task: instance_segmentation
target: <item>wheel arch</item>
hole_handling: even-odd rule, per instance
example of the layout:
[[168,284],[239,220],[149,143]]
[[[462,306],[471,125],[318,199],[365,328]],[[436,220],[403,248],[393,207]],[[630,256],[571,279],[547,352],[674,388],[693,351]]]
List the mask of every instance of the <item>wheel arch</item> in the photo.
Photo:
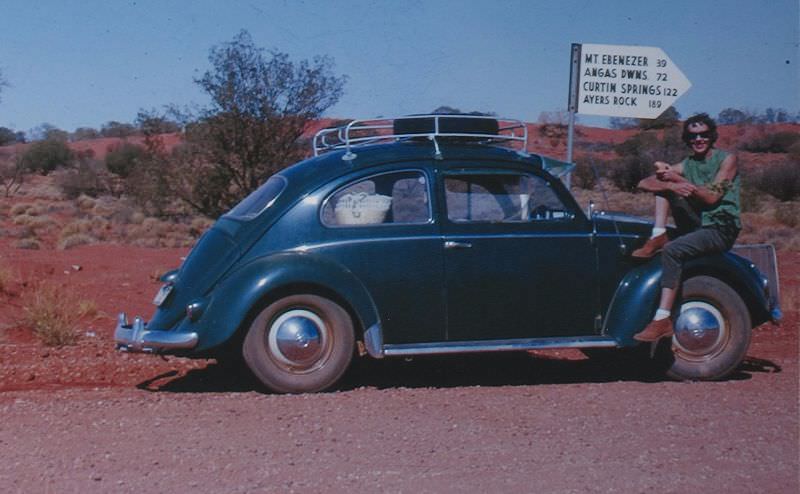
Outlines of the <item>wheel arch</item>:
[[750,271],[731,254],[726,254],[693,260],[686,264],[683,271],[683,281],[699,276],[708,276],[718,279],[732,288],[739,296],[747,306],[753,327],[770,320],[769,305],[766,295]]
[[200,351],[211,353],[238,349],[249,325],[260,311],[273,302],[289,295],[312,294],[329,299],[342,307],[351,319],[356,339],[362,338],[364,329],[378,322],[378,312],[373,300],[363,285],[354,274],[341,265],[323,257],[306,253],[284,253],[257,259],[240,267],[214,289],[212,300],[202,319],[208,329],[203,335]]
[[[610,303],[602,331],[617,339],[620,346],[626,347],[638,344],[632,337],[650,321],[657,306],[660,292],[660,282],[662,274],[661,257],[657,256],[648,262],[633,268],[620,282]],[[753,326],[769,320],[769,303],[763,291],[758,284],[758,280],[751,270],[733,254],[726,253],[717,255],[705,256],[687,262],[683,268],[681,284],[695,276],[708,276],[718,279],[729,286],[741,297],[748,309]]]

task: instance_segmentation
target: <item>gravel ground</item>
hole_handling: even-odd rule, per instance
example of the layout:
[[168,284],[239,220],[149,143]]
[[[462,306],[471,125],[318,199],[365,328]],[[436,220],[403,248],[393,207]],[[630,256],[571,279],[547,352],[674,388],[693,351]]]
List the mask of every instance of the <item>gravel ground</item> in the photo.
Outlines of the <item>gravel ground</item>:
[[158,376],[136,387],[12,391],[0,394],[0,445],[4,460],[0,465],[0,492],[29,492],[461,492],[501,491],[508,492],[798,492],[798,373],[795,349],[797,345],[796,331],[768,327],[756,336],[749,360],[731,380],[711,383],[642,382],[631,377],[636,374],[568,356],[515,355],[361,363],[346,379],[341,391],[311,395],[272,395],[259,392],[251,381],[231,382],[230,375],[212,365],[177,376]]

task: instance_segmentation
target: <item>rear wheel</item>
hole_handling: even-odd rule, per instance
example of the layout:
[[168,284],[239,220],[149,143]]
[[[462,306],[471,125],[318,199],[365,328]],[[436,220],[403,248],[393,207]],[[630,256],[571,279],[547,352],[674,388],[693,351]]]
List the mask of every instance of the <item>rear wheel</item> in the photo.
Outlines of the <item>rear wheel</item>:
[[749,346],[751,335],[751,322],[748,308],[738,294],[728,285],[716,278],[705,276],[698,276],[688,280],[683,284],[681,304],[678,316],[674,322],[675,335],[672,340],[672,348],[674,360],[666,372],[670,377],[682,380],[709,380],[720,379],[731,373],[744,359]]
[[262,310],[251,323],[243,344],[243,354],[248,367],[265,386],[276,392],[297,393],[321,391],[336,383],[350,364],[354,351],[354,338],[352,321],[346,311],[336,303],[323,297],[303,294],[285,297],[274,302]]

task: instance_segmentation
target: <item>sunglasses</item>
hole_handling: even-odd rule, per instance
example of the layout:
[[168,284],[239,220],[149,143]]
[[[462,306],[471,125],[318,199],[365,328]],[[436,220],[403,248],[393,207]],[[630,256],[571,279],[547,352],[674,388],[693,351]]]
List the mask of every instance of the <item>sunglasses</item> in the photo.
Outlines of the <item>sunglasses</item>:
[[691,133],[693,132],[688,133],[688,141],[694,141],[700,139],[706,140],[710,140],[711,136],[711,131],[703,131],[705,132],[695,133]]

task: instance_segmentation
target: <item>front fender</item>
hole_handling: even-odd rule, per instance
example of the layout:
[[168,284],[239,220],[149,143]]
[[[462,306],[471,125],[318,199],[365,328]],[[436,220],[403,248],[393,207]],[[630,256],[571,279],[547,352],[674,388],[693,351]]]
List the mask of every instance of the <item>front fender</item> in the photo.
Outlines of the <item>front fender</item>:
[[225,343],[245,321],[251,310],[276,291],[299,285],[316,288],[333,293],[349,306],[362,328],[367,328],[378,322],[377,309],[363,284],[345,267],[327,258],[311,253],[296,252],[279,254],[258,258],[236,269],[217,285],[209,296],[209,301],[200,320],[196,323],[199,341],[196,351],[201,352]]
[[660,282],[662,271],[660,255],[646,263],[638,266],[631,270],[620,282],[611,301],[604,323],[603,334],[608,334],[617,340],[619,346],[623,347],[634,346],[639,343],[631,337],[641,330],[652,318],[657,306],[660,293]]
[[[652,318],[660,298],[660,283],[662,272],[661,255],[648,262],[634,268],[621,281],[612,299],[604,322],[603,333],[614,337],[621,347],[633,346],[639,343],[631,337],[643,329]],[[762,323],[769,315],[770,303],[763,288],[758,273],[749,262],[734,254],[726,253],[706,256],[685,262],[682,273],[684,280],[695,276],[704,275],[715,277],[731,286],[747,304],[754,324]]]

